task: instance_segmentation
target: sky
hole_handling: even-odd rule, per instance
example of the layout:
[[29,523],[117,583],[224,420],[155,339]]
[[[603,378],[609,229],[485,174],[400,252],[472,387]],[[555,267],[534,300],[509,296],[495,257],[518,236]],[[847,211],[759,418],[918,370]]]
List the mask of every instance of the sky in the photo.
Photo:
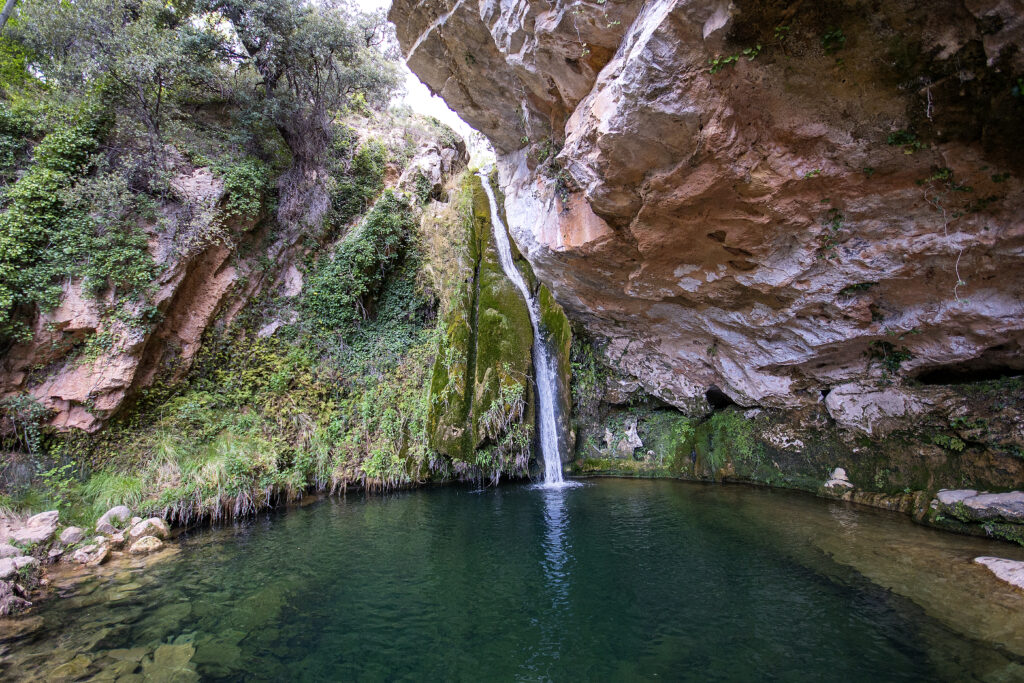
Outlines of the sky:
[[[450,126],[467,139],[472,129],[451,110],[441,98],[430,94],[429,90],[403,63],[402,68],[405,78],[406,93],[404,97],[404,103],[410,107],[414,112],[425,115],[433,116]],[[378,9],[389,10],[392,0],[354,0],[355,4],[364,11],[372,11]]]

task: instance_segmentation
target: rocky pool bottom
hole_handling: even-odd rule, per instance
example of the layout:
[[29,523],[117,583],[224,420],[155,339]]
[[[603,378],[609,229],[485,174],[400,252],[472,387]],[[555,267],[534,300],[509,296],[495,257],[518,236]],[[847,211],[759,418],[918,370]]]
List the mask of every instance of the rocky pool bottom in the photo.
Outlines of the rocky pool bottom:
[[192,532],[160,556],[54,577],[55,591],[67,597],[48,601],[24,618],[0,622],[0,678],[14,681],[40,678],[114,680],[335,680],[630,679],[640,677],[703,680],[1024,680],[1024,595],[972,561],[981,554],[1024,560],[1024,550],[1004,543],[957,536],[914,525],[906,516],[777,490],[663,481],[606,479],[555,491],[515,485],[476,491],[452,486],[383,496],[335,498],[225,528]]

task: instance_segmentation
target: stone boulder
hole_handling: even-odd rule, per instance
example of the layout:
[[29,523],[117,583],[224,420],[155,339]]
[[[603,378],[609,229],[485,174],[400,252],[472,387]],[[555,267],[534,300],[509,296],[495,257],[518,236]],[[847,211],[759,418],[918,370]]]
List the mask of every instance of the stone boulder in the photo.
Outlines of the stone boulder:
[[9,579],[15,577],[19,570],[25,567],[38,567],[39,562],[36,558],[29,556],[21,556],[17,557],[0,559],[0,580],[5,579]]
[[11,539],[20,544],[36,544],[48,540],[55,532],[57,528],[59,515],[58,510],[52,510],[35,515],[29,518],[23,526],[17,529],[11,534]]
[[830,489],[841,488],[854,488],[854,486],[849,480],[844,468],[837,467],[831,472],[829,480],[825,483],[825,487]]
[[109,557],[110,549],[105,545],[90,544],[75,551],[72,556],[73,561],[89,566],[97,566],[103,563]]
[[8,543],[0,543],[0,559],[14,557],[22,555],[24,553],[20,549]]
[[0,581],[0,616],[7,616],[18,613],[31,606],[31,602],[25,599],[24,593],[18,586],[6,581]]
[[155,516],[137,523],[131,527],[129,534],[130,540],[136,540],[146,536],[155,536],[161,539],[166,539],[170,532],[169,528],[164,520]]
[[1020,524],[1024,522],[1024,491],[1016,491],[1001,493],[979,493],[975,490],[965,489],[963,490],[943,490],[938,492],[936,499],[936,507],[964,521],[980,522],[1001,521]]
[[96,529],[99,533],[110,534],[115,533],[129,521],[132,515],[131,510],[126,506],[120,505],[112,508],[102,515],[97,522]]
[[144,554],[156,551],[162,548],[164,544],[160,539],[154,536],[143,536],[134,542],[128,551],[132,554]]
[[1024,562],[988,556],[974,558],[974,562],[987,567],[998,578],[1018,588],[1024,590]]
[[72,545],[81,541],[85,538],[85,533],[80,527],[70,526],[63,530],[60,535],[60,540],[63,545]]

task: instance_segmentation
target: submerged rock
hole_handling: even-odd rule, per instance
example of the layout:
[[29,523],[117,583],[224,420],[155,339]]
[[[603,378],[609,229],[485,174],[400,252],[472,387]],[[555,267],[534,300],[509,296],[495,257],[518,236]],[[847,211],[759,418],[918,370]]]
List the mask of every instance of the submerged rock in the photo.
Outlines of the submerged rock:
[[128,551],[132,554],[144,554],[158,550],[163,547],[163,542],[158,538],[154,536],[144,536],[134,542]]
[[987,567],[998,578],[1020,589],[1024,590],[1024,562],[988,556],[974,558],[975,562]]

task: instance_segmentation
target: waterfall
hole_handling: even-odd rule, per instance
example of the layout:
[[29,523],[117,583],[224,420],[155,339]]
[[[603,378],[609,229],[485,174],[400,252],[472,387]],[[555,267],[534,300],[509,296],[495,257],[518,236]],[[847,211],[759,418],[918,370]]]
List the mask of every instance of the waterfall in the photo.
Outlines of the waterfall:
[[520,272],[514,263],[507,231],[501,220],[496,200],[488,177],[482,172],[478,173],[489,202],[492,229],[501,265],[506,275],[520,291],[527,305],[534,335],[533,354],[536,378],[538,419],[541,453],[544,465],[544,479],[546,487],[563,485],[562,467],[555,416],[555,412],[556,375],[550,354],[541,335],[539,307],[536,298],[532,296]]

